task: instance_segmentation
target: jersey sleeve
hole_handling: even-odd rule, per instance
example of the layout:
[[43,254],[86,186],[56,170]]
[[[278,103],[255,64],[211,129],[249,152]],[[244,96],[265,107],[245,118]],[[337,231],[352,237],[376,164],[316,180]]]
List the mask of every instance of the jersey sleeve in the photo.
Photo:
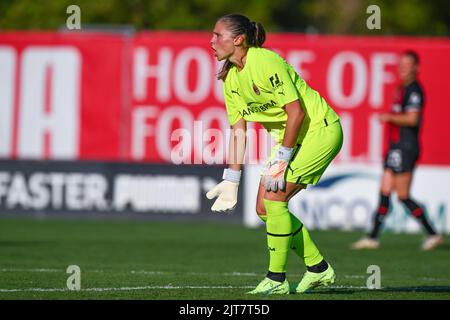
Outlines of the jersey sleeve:
[[229,86],[228,86],[226,81],[225,80],[223,90],[224,96],[227,115],[228,120],[230,124],[230,125],[234,125],[237,121],[241,119],[242,117],[237,108],[232,98],[231,92]]
[[407,97],[406,96],[405,112],[416,111],[421,111],[423,106],[423,94],[420,90],[415,88],[410,92],[409,93]]
[[272,90],[276,101],[278,105],[282,107],[291,102],[299,99],[299,94],[294,82],[296,74],[294,70],[281,58],[272,57],[269,59],[267,59],[267,63],[265,63],[264,74],[268,83],[268,87]]

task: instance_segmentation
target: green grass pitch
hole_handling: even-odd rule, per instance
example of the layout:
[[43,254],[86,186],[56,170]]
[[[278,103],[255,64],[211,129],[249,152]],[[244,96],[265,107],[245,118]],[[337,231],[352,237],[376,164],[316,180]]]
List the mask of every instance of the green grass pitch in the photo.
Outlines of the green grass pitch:
[[[356,252],[349,249],[350,243],[360,237],[362,233],[312,230],[311,234],[326,259],[331,262],[337,274],[337,282],[330,288],[324,288],[308,294],[293,294],[285,296],[249,296],[244,293],[256,285],[264,277],[268,263],[264,229],[247,229],[240,225],[204,223],[180,223],[116,220],[44,220],[1,218],[0,223],[0,299],[188,299],[224,299],[228,300],[255,299],[284,299],[288,300],[327,299],[450,299],[450,237],[446,237],[446,244],[431,252],[420,252],[419,247],[424,235],[390,234],[384,233],[380,250]],[[68,265],[78,265],[81,270],[81,291],[68,291],[66,282],[69,276],[66,272]],[[288,281],[299,281],[305,269],[303,263],[291,252],[288,264]],[[369,290],[366,286],[368,265],[378,265],[381,269],[381,290]]]

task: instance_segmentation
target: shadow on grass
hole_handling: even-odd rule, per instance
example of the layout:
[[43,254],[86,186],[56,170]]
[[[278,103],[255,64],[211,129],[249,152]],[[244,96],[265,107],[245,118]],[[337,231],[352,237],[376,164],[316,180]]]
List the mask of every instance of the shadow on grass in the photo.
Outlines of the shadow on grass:
[[450,286],[421,286],[417,287],[389,287],[381,289],[380,290],[380,291],[387,292],[419,292],[440,293],[450,293]]
[[309,292],[306,294],[350,294],[364,292],[384,292],[382,293],[391,292],[410,292],[433,293],[450,293],[450,286],[418,286],[416,287],[389,287],[377,289],[370,290],[366,288],[344,288],[318,289],[314,291]]

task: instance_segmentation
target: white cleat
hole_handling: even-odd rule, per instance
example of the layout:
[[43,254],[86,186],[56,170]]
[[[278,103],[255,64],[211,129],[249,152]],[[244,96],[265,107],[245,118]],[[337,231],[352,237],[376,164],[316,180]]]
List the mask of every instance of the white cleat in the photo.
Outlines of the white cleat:
[[422,245],[422,250],[424,251],[428,251],[432,250],[438,246],[444,243],[444,239],[442,235],[435,234],[437,235],[428,236],[424,241]]
[[351,248],[355,250],[366,249],[377,249],[379,246],[379,242],[378,240],[366,237],[359,240],[351,245]]

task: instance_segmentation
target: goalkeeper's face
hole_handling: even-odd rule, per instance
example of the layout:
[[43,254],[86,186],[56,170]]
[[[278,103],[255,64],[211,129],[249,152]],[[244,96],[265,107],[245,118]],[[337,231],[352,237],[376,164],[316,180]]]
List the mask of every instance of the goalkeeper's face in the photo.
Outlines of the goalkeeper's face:
[[222,22],[223,21],[218,21],[215,25],[213,32],[213,35],[210,41],[211,48],[213,49],[214,55],[218,61],[224,60],[229,58],[234,53],[235,49],[235,45],[236,37],[233,36],[230,30],[228,30],[226,23]]

